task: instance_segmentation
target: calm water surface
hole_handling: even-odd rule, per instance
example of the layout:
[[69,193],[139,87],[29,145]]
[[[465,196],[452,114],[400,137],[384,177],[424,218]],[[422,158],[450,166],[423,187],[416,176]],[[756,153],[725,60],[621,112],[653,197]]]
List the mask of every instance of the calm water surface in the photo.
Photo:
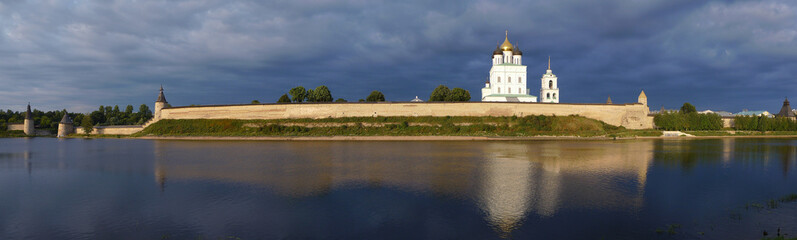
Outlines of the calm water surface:
[[[764,230],[772,234],[777,230],[797,236],[797,203],[782,203],[774,209],[749,207],[753,204],[797,192],[797,139],[628,140],[624,141],[429,142],[293,142],[171,141],[114,139],[0,139],[0,239],[213,239],[233,237],[244,239],[685,239],[758,239]],[[657,233],[656,229],[666,231],[669,224],[679,224],[675,234]]]

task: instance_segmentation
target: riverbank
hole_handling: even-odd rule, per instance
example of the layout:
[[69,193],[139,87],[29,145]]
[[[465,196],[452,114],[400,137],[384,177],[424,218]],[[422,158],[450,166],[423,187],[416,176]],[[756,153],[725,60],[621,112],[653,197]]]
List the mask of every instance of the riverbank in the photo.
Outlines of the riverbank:
[[360,137],[380,137],[384,136],[405,137],[534,137],[542,136],[561,137],[602,137],[617,138],[639,136],[661,136],[661,130],[630,130],[620,127],[613,126],[597,120],[576,116],[527,116],[525,117],[385,117],[351,118],[300,119],[254,120],[220,119],[162,120],[131,136],[134,137],[262,137],[275,138],[318,137],[327,138],[333,136]]
[[[626,137],[610,137],[602,136],[590,137],[568,136],[542,136],[520,137],[498,136],[494,137],[474,136],[330,136],[308,137],[238,137],[230,136],[226,137],[220,136],[156,136],[130,137],[134,139],[173,140],[223,141],[325,141],[529,141],[552,140],[619,140],[642,139],[680,139],[684,140],[695,139],[712,139],[735,138],[797,138],[797,135],[759,135],[757,136],[707,136],[685,137],[644,136]],[[118,138],[118,136],[110,136],[106,138]]]

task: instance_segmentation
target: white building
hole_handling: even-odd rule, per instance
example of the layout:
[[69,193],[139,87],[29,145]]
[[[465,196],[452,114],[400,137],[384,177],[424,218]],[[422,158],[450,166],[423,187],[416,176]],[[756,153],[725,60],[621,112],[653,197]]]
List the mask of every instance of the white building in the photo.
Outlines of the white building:
[[527,87],[527,67],[522,64],[522,52],[508,41],[508,32],[503,44],[497,46],[492,58],[493,64],[490,71],[490,75],[482,91],[482,101],[491,102],[537,102],[537,97],[529,94],[529,90]]
[[540,98],[540,102],[549,103],[559,103],[559,99],[558,78],[552,72],[550,65],[550,56],[548,62],[548,68],[545,74],[542,75],[541,81]]

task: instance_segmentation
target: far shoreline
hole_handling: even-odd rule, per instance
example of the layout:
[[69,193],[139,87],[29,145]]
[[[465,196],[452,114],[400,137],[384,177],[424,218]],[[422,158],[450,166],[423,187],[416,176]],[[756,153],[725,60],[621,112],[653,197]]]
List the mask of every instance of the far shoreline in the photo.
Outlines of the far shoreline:
[[256,137],[236,136],[157,136],[129,137],[129,139],[168,140],[216,141],[531,141],[554,140],[623,140],[646,139],[658,139],[681,140],[704,139],[745,138],[797,138],[797,135],[741,135],[737,136],[704,136],[682,137],[648,136],[626,137],[607,137],[603,136],[595,137],[563,136],[531,136],[527,137],[505,136],[260,136]]

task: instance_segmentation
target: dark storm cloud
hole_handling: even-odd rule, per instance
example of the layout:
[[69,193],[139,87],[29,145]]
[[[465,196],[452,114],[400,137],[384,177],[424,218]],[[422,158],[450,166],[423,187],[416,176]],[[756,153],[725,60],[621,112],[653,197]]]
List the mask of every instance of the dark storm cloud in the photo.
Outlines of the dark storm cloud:
[[[559,77],[563,102],[603,102],[608,94],[617,102],[634,102],[640,89],[645,89],[654,110],[663,105],[672,109],[689,100],[700,108],[738,111],[744,108],[776,111],[784,96],[794,96],[797,59],[797,3],[790,1],[714,1],[670,0],[644,1],[618,0],[592,1],[259,1],[201,0],[197,1],[0,1],[0,108],[22,109],[29,100],[38,108],[87,111],[103,104],[151,104],[161,83],[167,88],[167,97],[173,105],[243,103],[256,99],[265,102],[274,101],[291,87],[328,85],[335,96],[353,100],[364,98],[372,90],[382,90],[390,101],[406,101],[417,95],[425,99],[437,84],[467,88],[476,101],[490,66],[490,54],[506,29],[524,52],[524,63],[529,66],[529,79],[536,79],[543,73],[550,54],[554,71]],[[537,88],[532,80],[528,88]]]

